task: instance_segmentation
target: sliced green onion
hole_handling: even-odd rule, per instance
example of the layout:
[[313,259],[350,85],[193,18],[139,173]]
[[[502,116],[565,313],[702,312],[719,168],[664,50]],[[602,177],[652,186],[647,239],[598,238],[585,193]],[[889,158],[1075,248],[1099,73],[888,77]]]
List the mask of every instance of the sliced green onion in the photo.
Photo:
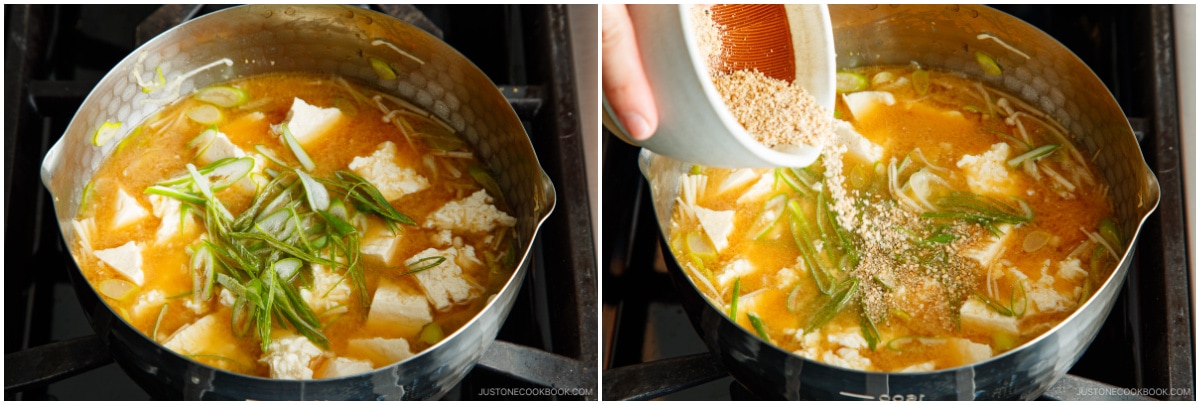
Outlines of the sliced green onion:
[[444,332],[438,323],[431,323],[424,326],[421,331],[419,337],[421,341],[431,345],[436,344],[444,338]]
[[160,341],[158,340],[158,332],[163,319],[168,310],[169,303],[164,303],[157,318],[154,326],[152,330],[152,334],[151,338],[156,342]]
[[315,164],[311,158],[300,145],[286,124],[281,124],[284,139],[286,144],[304,168],[306,170],[312,172],[315,168]]
[[95,132],[92,139],[93,146],[103,146],[117,134],[122,124],[121,122],[105,121]]
[[916,69],[912,74],[913,86],[917,94],[922,96],[928,93],[930,88],[930,81],[929,72],[921,69]]
[[869,316],[864,313],[860,317],[860,330],[868,344],[869,349],[873,352],[876,348],[877,344],[880,340],[880,335],[875,323],[871,320]]
[[823,326],[844,309],[854,295],[857,290],[859,283],[859,279],[848,279],[839,285],[835,293],[827,303],[816,312],[810,320],[809,326],[805,330],[805,334],[809,333]]
[[394,69],[387,62],[375,57],[371,57],[368,59],[372,68],[379,77],[380,79],[387,80],[396,80],[397,75]]
[[183,192],[174,188],[155,185],[147,188],[143,193],[150,194],[154,194],[172,198],[182,201],[198,204],[204,204],[206,201],[203,196],[199,196],[194,194]]
[[748,312],[748,317],[752,326],[760,338],[768,342],[772,341],[766,331],[763,323],[761,319],[753,312]]
[[844,71],[840,71],[836,73],[836,90],[840,93],[848,93],[866,90],[869,86],[868,78],[864,75],[859,73]]
[[399,276],[405,276],[413,274],[433,268],[434,268],[443,263],[447,259],[443,256],[430,256],[411,262],[407,264],[408,269],[409,270]]
[[1023,154],[1013,158],[1007,161],[1007,164],[1011,167],[1015,168],[1027,160],[1035,160],[1047,156],[1060,146],[1056,144],[1048,144],[1031,150]]
[[731,302],[729,312],[729,318],[736,323],[737,321],[737,308],[740,292],[740,275],[735,281],[733,288]]
[[137,285],[129,281],[122,279],[113,278],[105,280],[99,283],[98,289],[102,295],[120,301],[130,298],[139,289]]
[[272,266],[279,276],[281,280],[287,281],[297,274],[299,269],[303,266],[303,262],[295,258],[286,258],[275,262]]
[[1011,309],[1005,307],[982,295],[978,293],[974,295],[990,308],[996,312],[1003,316],[1009,317],[1013,317],[1015,315]]
[[800,291],[800,283],[797,283],[791,290],[787,297],[786,305],[786,309],[790,312],[796,312],[800,310],[800,299],[799,295]]
[[330,203],[330,197],[326,188],[306,173],[298,170],[296,173],[300,179],[306,192],[306,196],[310,206],[315,210],[321,211],[329,209]]
[[1002,74],[1002,68],[994,58],[982,52],[977,51],[975,54],[975,59],[985,74],[991,76],[996,76]]
[[198,90],[194,97],[195,99],[221,107],[227,108],[234,107],[244,104],[250,99],[249,94],[239,88],[226,86],[210,86]]
[[[143,93],[150,93],[157,90],[167,83],[161,67],[155,67],[155,76],[154,81],[151,85],[143,86],[141,89]],[[140,77],[137,81],[141,82]]]
[[503,204],[504,200],[504,195],[495,179],[489,174],[487,170],[480,166],[476,165],[470,165],[467,170],[469,175],[478,183],[494,198]]
[[222,112],[216,107],[209,104],[202,104],[188,110],[185,115],[194,122],[204,125],[212,125],[222,121]]
[[753,224],[751,226],[747,236],[754,240],[760,240],[770,232],[782,217],[787,203],[787,195],[782,193],[776,195],[765,202]]
[[1115,222],[1110,218],[1104,218],[1099,224],[1098,229],[1101,236],[1110,243],[1113,249],[1120,249],[1123,245],[1121,236]]

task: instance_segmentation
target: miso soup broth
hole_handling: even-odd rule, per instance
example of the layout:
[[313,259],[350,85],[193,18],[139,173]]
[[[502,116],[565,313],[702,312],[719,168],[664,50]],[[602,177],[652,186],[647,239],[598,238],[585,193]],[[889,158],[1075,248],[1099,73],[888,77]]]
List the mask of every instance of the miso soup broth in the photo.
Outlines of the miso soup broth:
[[816,164],[805,168],[743,169],[694,168],[682,177],[669,237],[671,250],[700,292],[750,333],[805,358],[852,369],[892,372],[930,371],[979,362],[1014,348],[1046,332],[1078,309],[1113,271],[1123,245],[1114,221],[1107,187],[1086,152],[1070,142],[1073,136],[1050,118],[1019,99],[953,73],[893,66],[861,68],[838,73],[849,86],[840,88],[834,138]]
[[137,126],[106,159],[87,186],[79,215],[73,222],[78,242],[73,248],[84,276],[119,315],[155,342],[196,361],[238,373],[288,379],[329,378],[367,372],[413,356],[454,332],[480,311],[514,271],[514,222],[490,173],[451,127],[410,103],[339,77],[302,73],[286,73],[249,77],[203,88],[170,105]]

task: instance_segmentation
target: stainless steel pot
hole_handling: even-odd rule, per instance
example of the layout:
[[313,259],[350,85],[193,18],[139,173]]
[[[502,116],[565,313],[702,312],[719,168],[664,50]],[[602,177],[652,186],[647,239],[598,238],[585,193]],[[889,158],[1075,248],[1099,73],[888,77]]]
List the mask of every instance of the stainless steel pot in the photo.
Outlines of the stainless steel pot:
[[[434,346],[406,360],[365,374],[330,380],[286,381],[237,374],[203,365],[160,346],[113,313],[78,270],[71,273],[75,289],[94,329],[107,344],[119,365],[154,396],[164,398],[213,399],[414,399],[441,397],[475,365],[497,333],[512,306],[526,272],[526,260],[536,231],[555,206],[555,189],[540,166],[529,139],[512,108],[491,81],[477,67],[448,45],[416,28],[380,13],[349,6],[318,6],[256,5],[230,8],[187,22],[146,43],[112,69],[88,96],[60,140],[50,149],[42,165],[42,181],[52,194],[58,222],[67,246],[76,246],[76,235],[70,223],[77,213],[84,185],[121,139],[148,116],[180,95],[215,82],[270,72],[305,71],[329,73],[366,82],[424,108],[451,125],[491,169],[518,221],[516,228],[522,260],[506,284],[470,322]],[[148,78],[157,66],[162,68],[168,86],[151,93],[143,93],[132,72],[139,71]],[[100,148],[90,144],[91,136],[105,121],[124,122],[117,137]],[[389,62],[398,71],[395,80],[380,79],[368,60],[373,57]],[[184,74],[217,61],[215,65],[188,77]]]
[[[1159,203],[1159,187],[1156,178],[1146,164],[1125,115],[1104,85],[1081,60],[1048,35],[1009,15],[983,6],[830,5],[839,68],[888,64],[906,65],[915,60],[925,67],[959,72],[1015,95],[1046,112],[1076,136],[1075,140],[1089,155],[1096,154],[1095,162],[1110,187],[1116,217],[1126,242],[1119,265],[1098,290],[1079,310],[1045,334],[1019,347],[985,361],[951,369],[917,373],[887,373],[852,370],[812,361],[770,345],[731,321],[710,303],[668,253],[668,263],[691,321],[707,345],[736,379],[760,395],[779,398],[904,399],[946,400],[965,399],[1035,399],[1066,373],[1094,338],[1120,290],[1132,259],[1131,252],[1143,222]],[[639,163],[650,184],[661,231],[667,236],[679,179],[692,165],[643,151]],[[1001,76],[986,76],[975,60],[975,50],[994,56],[1005,71]]]

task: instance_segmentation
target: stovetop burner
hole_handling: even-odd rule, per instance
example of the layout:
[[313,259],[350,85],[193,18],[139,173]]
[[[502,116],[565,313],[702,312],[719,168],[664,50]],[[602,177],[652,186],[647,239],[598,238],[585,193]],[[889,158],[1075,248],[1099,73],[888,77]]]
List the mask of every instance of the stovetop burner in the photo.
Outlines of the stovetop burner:
[[[1154,170],[1162,188],[1161,203],[1142,230],[1124,288],[1095,340],[1068,374],[1043,395],[1047,399],[1194,399],[1193,319],[1187,256],[1180,167],[1180,147],[1171,6],[996,6],[1040,28],[1074,51],[1107,85],[1131,121],[1149,166]],[[662,257],[659,231],[646,183],[637,170],[637,150],[606,133],[603,166],[605,218],[602,245],[604,288],[603,303],[603,390],[605,399],[758,399],[727,373],[697,335],[681,307]]]
[[[148,395],[113,363],[106,348],[92,332],[73,293],[67,272],[76,271],[59,233],[49,195],[40,183],[39,168],[47,149],[61,136],[79,105],[104,74],[141,43],[182,22],[229,6],[169,5],[6,5],[5,110],[5,245],[6,257],[5,399],[148,399]],[[477,65],[505,94],[524,125],[542,165],[557,188],[559,204],[535,240],[528,273],[509,318],[479,364],[443,399],[596,399],[596,282],[582,144],[566,7],[549,5],[401,6],[369,6],[437,35]],[[565,391],[537,390],[547,387],[580,389]]]

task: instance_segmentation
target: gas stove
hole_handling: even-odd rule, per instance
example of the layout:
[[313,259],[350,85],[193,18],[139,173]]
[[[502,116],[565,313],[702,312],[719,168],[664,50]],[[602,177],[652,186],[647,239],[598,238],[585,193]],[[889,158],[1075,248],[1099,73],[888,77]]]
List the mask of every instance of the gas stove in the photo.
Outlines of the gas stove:
[[[1003,6],[996,7],[1046,31],[1078,55],[1109,88],[1131,121],[1143,152],[1162,187],[1162,201],[1143,229],[1124,288],[1096,339],[1067,375],[1043,395],[1045,399],[1089,400],[1098,399],[1194,399],[1193,307],[1187,245],[1185,201],[1182,186],[1178,92],[1195,89],[1177,89],[1172,6]],[[683,312],[663,258],[660,236],[647,184],[636,168],[637,149],[607,135],[603,160],[605,218],[602,235],[603,319],[603,398],[608,399],[675,399],[680,400],[761,399],[732,378],[706,347]]]
[[[148,394],[114,364],[107,349],[90,328],[68,280],[69,272],[77,271],[61,239],[48,193],[39,181],[40,164],[48,148],[60,137],[79,105],[105,73],[140,44],[177,24],[228,6],[172,5],[6,5],[5,110],[5,275],[5,400],[154,399]],[[442,399],[595,399],[597,354],[595,257],[577,90],[596,87],[594,83],[576,84],[567,6],[543,5],[412,6],[376,5],[367,7],[393,16],[441,38],[481,68],[509,100],[533,142],[537,156],[556,187],[559,203],[535,240],[529,270],[516,303],[494,343],[477,366]],[[571,391],[538,390],[546,387],[579,388]]]

